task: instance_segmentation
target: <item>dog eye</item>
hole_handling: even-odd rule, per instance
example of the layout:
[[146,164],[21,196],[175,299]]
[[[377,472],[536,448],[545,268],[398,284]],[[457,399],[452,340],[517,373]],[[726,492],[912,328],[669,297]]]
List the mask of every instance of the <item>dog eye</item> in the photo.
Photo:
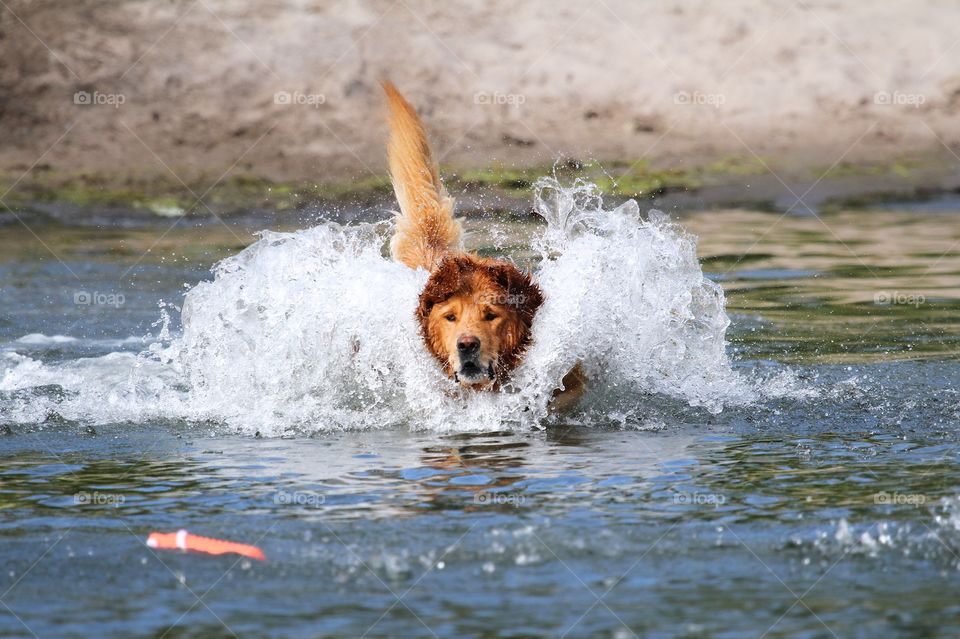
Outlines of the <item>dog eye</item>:
[[494,313],[490,312],[487,312],[484,317],[485,322],[486,321],[491,321],[497,318],[499,316]]
[[456,318],[455,314],[451,314],[453,313],[446,315],[445,318],[448,321],[453,322],[457,319]]

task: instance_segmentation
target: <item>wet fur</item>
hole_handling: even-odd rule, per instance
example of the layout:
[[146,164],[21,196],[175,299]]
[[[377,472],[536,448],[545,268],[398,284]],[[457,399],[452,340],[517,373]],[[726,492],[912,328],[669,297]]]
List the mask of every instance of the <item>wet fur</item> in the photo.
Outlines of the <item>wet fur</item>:
[[441,314],[432,312],[435,306],[456,297],[462,297],[469,303],[496,307],[502,321],[487,331],[480,322],[468,327],[472,334],[479,334],[481,341],[495,343],[498,361],[494,369],[494,387],[501,385],[519,362],[530,341],[533,318],[543,301],[542,293],[530,276],[508,263],[464,254],[451,254],[444,258],[432,274],[420,296],[416,314],[422,335],[429,350],[451,377],[456,373],[451,369],[449,348],[443,337],[445,320]]
[[384,81],[383,86],[388,101],[390,133],[387,146],[388,161],[393,187],[401,210],[396,217],[395,232],[390,244],[391,254],[395,260],[413,268],[422,267],[432,272],[444,257],[452,253],[462,253],[462,228],[453,216],[454,201],[447,193],[440,179],[438,168],[434,160],[421,122],[415,110],[403,97],[392,83]]
[[[390,82],[383,82],[389,108],[390,133],[387,150],[391,178],[400,209],[390,247],[392,258],[413,268],[424,268],[431,274],[420,296],[416,315],[425,344],[450,377],[467,386],[491,390],[498,389],[521,360],[530,342],[533,318],[543,302],[542,292],[531,276],[508,262],[484,258],[465,252],[462,247],[462,228],[453,215],[454,202],[443,186],[422,123],[413,108]],[[458,335],[476,335],[481,343],[480,361],[491,360],[492,379],[468,383],[458,378],[455,363],[460,361],[455,345]],[[563,379],[564,386],[574,392],[563,399],[555,395],[555,404],[568,406],[575,403],[583,389],[583,377],[578,366]]]

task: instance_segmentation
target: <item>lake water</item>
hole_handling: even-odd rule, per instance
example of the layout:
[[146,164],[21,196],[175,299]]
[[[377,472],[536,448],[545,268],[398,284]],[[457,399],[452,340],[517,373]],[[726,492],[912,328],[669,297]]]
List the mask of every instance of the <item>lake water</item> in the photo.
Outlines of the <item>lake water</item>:
[[[0,637],[864,637],[954,637],[960,635],[960,366],[957,361],[960,314],[960,201],[936,206],[892,205],[814,217],[742,210],[715,210],[674,215],[674,222],[695,236],[705,278],[722,286],[730,324],[724,335],[713,296],[691,301],[680,292],[713,290],[685,260],[681,230],[655,225],[619,245],[545,245],[544,254],[576,255],[544,275],[562,283],[567,267],[605,290],[568,293],[552,283],[557,308],[544,318],[529,380],[534,387],[589,335],[597,359],[593,393],[579,414],[532,423],[512,413],[522,407],[538,412],[537,397],[517,391],[498,408],[468,399],[419,395],[405,386],[429,379],[402,321],[389,316],[415,295],[418,279],[379,262],[367,237],[343,264],[323,244],[354,241],[318,231],[269,238],[213,280],[209,267],[246,246],[269,221],[113,227],[8,224],[0,242]],[[150,550],[144,543],[149,532],[181,530],[259,545],[267,562]],[[471,246],[536,264],[537,251],[528,250],[544,227],[527,220],[471,220]],[[413,362],[388,362],[370,379],[342,378],[378,364],[375,356],[340,362],[339,338],[394,339],[384,354]],[[322,269],[353,269],[369,300]],[[625,274],[616,270],[641,248],[660,257]],[[358,326],[337,327],[349,322],[366,303],[372,311]],[[190,318],[179,318],[185,292],[193,288]]]

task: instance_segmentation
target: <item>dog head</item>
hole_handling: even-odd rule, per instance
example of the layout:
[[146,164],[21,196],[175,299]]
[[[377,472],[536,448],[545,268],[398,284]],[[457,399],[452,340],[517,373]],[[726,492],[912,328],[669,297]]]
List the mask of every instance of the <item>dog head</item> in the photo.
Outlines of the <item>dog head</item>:
[[519,361],[530,340],[530,330],[534,315],[543,301],[542,292],[529,276],[508,263],[465,255],[447,256],[432,273],[419,299],[417,314],[422,334],[430,351],[440,362],[450,376],[464,386],[478,388],[492,388],[502,382]]

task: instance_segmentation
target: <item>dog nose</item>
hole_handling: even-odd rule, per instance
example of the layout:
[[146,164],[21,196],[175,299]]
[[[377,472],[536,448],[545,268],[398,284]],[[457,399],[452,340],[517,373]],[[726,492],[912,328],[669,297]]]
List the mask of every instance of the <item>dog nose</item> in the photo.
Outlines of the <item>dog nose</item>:
[[480,341],[478,337],[470,335],[463,335],[458,338],[457,345],[458,352],[462,355],[470,355],[479,351],[480,345]]

